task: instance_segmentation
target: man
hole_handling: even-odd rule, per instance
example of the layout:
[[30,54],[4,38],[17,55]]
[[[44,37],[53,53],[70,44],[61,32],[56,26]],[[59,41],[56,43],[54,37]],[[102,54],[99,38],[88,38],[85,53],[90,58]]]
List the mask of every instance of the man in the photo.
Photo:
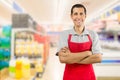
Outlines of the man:
[[71,11],[71,18],[73,21],[74,25],[73,29],[63,31],[60,36],[60,38],[58,52],[59,59],[61,63],[65,63],[66,64],[64,74],[63,80],[96,80],[92,64],[101,62],[102,58],[101,52],[101,48],[99,44],[99,41],[97,33],[94,32],[86,29],[84,23],[86,16],[86,8],[81,4],[76,4],[72,6]]

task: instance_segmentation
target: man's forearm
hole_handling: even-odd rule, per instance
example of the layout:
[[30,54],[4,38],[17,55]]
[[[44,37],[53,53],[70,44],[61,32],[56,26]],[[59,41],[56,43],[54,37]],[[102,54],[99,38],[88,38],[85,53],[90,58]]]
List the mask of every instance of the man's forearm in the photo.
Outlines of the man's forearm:
[[96,63],[100,63],[102,59],[102,55],[100,54],[96,54],[92,55],[84,59],[77,63],[82,64],[89,64]]
[[92,53],[91,51],[83,51],[85,52],[72,53],[71,53],[67,56],[66,57],[60,56],[59,57],[61,63],[65,63],[70,64],[81,62],[80,61],[89,56],[93,54]]
[[84,59],[87,57],[88,57],[93,54],[92,53],[91,51],[84,51],[84,52],[72,53],[74,58],[76,61],[75,63]]

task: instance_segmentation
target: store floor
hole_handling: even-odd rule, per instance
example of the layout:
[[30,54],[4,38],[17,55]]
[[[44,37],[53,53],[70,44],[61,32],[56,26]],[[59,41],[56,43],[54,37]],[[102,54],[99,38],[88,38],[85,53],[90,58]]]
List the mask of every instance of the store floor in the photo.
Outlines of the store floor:
[[[59,61],[58,57],[56,55],[55,57],[56,48],[51,48],[50,51],[49,57],[46,65],[44,75],[43,73],[42,79],[39,80],[62,80],[63,73],[64,69],[64,64],[61,64]],[[97,80],[120,80],[120,63],[118,64],[95,64],[94,67],[97,78],[98,76]],[[107,50],[103,50],[107,53],[109,53],[112,51]]]
[[63,73],[64,69],[64,64],[61,64],[59,61],[58,57],[56,55],[55,57],[56,48],[52,48],[51,47],[49,56],[45,69],[45,71],[43,75],[42,80],[62,80]]

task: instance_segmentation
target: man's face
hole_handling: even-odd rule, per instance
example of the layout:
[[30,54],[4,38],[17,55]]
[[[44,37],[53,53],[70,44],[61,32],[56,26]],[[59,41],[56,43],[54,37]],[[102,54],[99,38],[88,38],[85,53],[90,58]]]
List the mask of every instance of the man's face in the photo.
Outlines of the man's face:
[[75,26],[79,26],[80,28],[80,26],[84,25],[84,23],[86,16],[85,11],[84,13],[84,8],[74,8],[73,10],[73,14],[72,12],[71,17]]

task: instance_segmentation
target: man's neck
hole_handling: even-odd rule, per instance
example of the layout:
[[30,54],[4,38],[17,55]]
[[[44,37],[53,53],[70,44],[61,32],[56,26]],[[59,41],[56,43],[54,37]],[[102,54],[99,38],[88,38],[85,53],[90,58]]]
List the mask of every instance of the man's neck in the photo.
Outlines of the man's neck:
[[84,30],[84,26],[75,26],[74,29],[76,33],[81,34]]

